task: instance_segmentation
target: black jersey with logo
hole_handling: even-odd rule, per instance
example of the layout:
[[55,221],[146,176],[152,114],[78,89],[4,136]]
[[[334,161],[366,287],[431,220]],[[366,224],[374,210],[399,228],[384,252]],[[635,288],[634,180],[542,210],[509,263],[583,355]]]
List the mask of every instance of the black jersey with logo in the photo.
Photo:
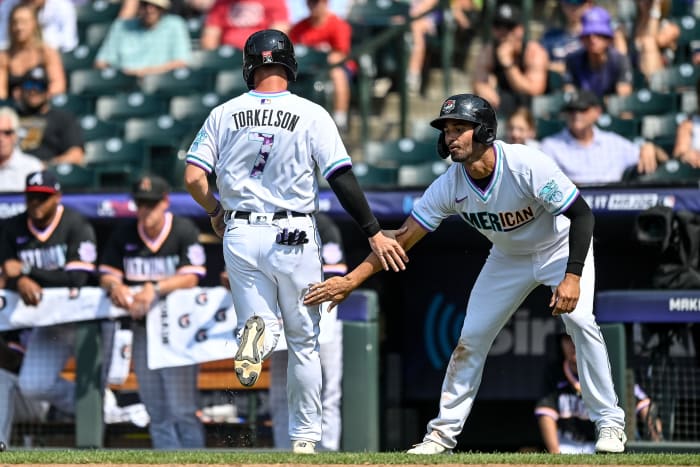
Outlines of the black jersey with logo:
[[104,274],[112,274],[121,278],[125,284],[132,285],[161,280],[176,274],[191,273],[203,277],[206,272],[204,247],[198,242],[199,231],[192,221],[183,217],[176,216],[167,212],[164,226],[157,238],[151,240],[140,227],[135,219],[126,223],[113,232],[105,247],[98,271]]
[[[26,212],[21,213],[6,220],[2,225],[0,249],[0,257],[2,261],[9,259],[17,259],[33,267],[28,275],[43,287],[74,286],[64,274],[55,274],[59,272],[82,271],[91,273],[95,272],[95,264],[97,259],[96,236],[92,226],[79,212],[59,204],[55,217],[49,226],[44,229],[39,229],[30,221]],[[63,277],[66,283],[61,283]]]

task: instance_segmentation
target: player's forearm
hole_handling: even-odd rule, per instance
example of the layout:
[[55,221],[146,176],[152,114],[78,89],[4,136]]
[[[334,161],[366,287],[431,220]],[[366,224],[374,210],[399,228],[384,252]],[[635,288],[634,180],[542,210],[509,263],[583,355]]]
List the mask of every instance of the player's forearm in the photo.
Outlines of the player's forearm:
[[205,171],[200,168],[190,164],[188,164],[185,169],[184,181],[187,190],[195,201],[208,213],[215,211],[218,205],[218,201],[215,197],[209,185]]

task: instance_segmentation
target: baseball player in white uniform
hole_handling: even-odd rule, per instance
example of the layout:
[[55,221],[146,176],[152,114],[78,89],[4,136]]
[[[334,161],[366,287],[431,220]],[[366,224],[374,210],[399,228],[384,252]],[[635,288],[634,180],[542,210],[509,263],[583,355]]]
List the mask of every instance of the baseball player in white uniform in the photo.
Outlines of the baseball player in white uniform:
[[[438,417],[429,422],[425,439],[407,452],[414,454],[435,454],[451,452],[470,412],[480,383],[487,354],[496,336],[526,297],[541,283],[552,288],[553,293],[550,303],[553,315],[561,317],[578,350],[580,375],[583,397],[597,428],[596,452],[623,452],[626,439],[624,431],[624,412],[617,404],[606,347],[593,314],[594,284],[594,268],[591,242],[594,223],[593,214],[576,187],[547,156],[535,149],[522,145],[510,145],[495,139],[497,124],[496,114],[490,104],[482,98],[471,94],[459,94],[445,99],[438,117],[430,125],[442,131],[438,141],[438,153],[443,157],[451,156],[454,164],[428,187],[397,234],[397,239],[407,251],[429,232],[434,231],[446,217],[456,215],[487,237],[493,244],[489,255],[472,289],[461,334],[448,366],[443,383]],[[332,278],[310,287],[304,303],[312,304],[330,300],[332,306],[341,301],[367,278],[379,270],[379,262],[371,255],[344,278]]]
[[[352,171],[351,161],[330,115],[323,107],[287,91],[287,82],[296,79],[297,65],[292,44],[285,34],[276,30],[263,30],[250,35],[244,49],[243,74],[250,91],[228,101],[212,110],[188,151],[185,183],[190,194],[209,214],[213,229],[223,240],[223,250],[234,306],[239,316],[240,343],[234,359],[236,374],[243,385],[252,386],[260,374],[262,360],[275,348],[280,330],[277,309],[281,311],[288,348],[288,394],[290,418],[289,431],[293,452],[314,453],[322,431],[321,387],[322,381],[318,339],[320,314],[318,305],[304,305],[303,298],[309,285],[322,279],[319,238],[313,213],[318,210],[318,171],[325,177],[341,204],[367,235],[372,249],[381,259],[384,267],[401,270],[408,259],[397,241],[383,234]],[[207,179],[210,172],[216,172],[220,203],[215,197]]]

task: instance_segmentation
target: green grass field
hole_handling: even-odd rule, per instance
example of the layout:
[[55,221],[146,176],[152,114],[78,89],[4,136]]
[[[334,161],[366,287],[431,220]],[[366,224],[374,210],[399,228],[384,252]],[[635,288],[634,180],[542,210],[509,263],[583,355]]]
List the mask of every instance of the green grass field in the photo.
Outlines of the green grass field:
[[66,450],[62,449],[50,450],[19,450],[0,452],[0,466],[16,464],[35,464],[46,465],[69,464],[198,464],[206,465],[257,464],[314,464],[318,465],[341,464],[367,465],[378,464],[498,464],[521,465],[533,464],[598,465],[681,465],[696,466],[700,465],[700,455],[694,454],[647,453],[643,454],[597,455],[564,455],[505,453],[459,453],[452,455],[426,456],[412,456],[401,452],[369,453],[323,453],[311,456],[295,455],[290,453],[250,450],[252,449],[219,451],[219,450],[161,452],[149,450]]

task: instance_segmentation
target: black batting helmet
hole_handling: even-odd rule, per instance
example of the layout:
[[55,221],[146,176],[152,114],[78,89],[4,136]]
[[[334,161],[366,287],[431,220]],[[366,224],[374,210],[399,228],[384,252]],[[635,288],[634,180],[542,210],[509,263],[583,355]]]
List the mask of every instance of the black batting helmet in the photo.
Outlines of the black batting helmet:
[[477,142],[484,144],[491,144],[496,139],[497,127],[497,119],[495,111],[488,101],[480,97],[473,94],[458,94],[449,97],[444,101],[441,108],[439,117],[430,122],[431,126],[440,130],[444,130],[445,120],[453,119],[467,121],[476,124],[473,139]]
[[256,32],[249,36],[244,47],[244,52],[243,75],[249,89],[254,89],[254,70],[261,66],[275,64],[281,65],[285,67],[288,80],[295,81],[297,73],[297,62],[295,56],[294,48],[288,36],[279,30],[269,29]]

